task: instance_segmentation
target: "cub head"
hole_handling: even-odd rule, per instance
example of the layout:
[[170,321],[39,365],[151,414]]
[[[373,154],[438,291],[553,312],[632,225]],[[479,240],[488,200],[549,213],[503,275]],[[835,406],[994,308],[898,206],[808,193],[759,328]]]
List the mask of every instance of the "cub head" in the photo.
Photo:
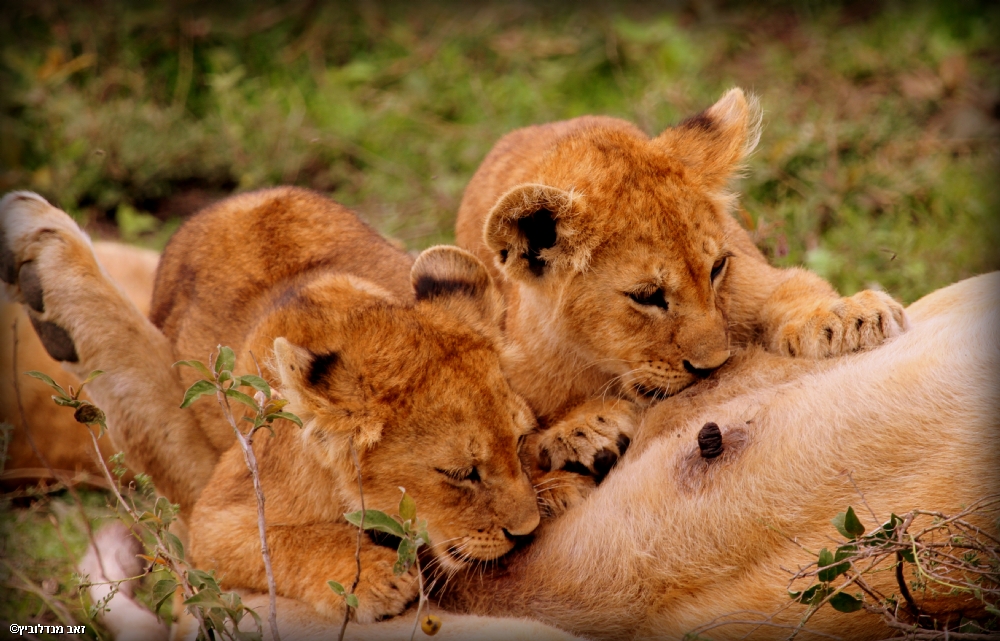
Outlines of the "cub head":
[[508,284],[518,290],[519,307],[525,308],[572,348],[585,367],[594,367],[638,401],[673,394],[724,363],[730,355],[727,310],[732,290],[729,277],[740,261],[724,224],[735,199],[725,188],[757,141],[760,116],[756,103],[734,88],[707,110],[652,139],[624,121],[595,118],[564,137],[535,160],[532,182],[516,186],[501,197],[487,217],[483,236]]
[[402,486],[415,499],[419,519],[427,519],[432,551],[445,569],[457,569],[467,562],[497,558],[513,548],[515,537],[531,533],[540,521],[535,493],[518,455],[522,437],[534,428],[534,419],[525,402],[510,388],[502,373],[498,325],[503,302],[483,264],[471,254],[453,247],[436,247],[423,252],[411,270],[415,301],[398,301],[362,281],[338,275],[304,287],[281,318],[295,318],[295,326],[281,327],[273,349],[283,392],[304,422],[303,436],[309,451],[334,473],[342,500],[353,510],[361,509],[352,446],[361,466],[365,507],[395,514]]

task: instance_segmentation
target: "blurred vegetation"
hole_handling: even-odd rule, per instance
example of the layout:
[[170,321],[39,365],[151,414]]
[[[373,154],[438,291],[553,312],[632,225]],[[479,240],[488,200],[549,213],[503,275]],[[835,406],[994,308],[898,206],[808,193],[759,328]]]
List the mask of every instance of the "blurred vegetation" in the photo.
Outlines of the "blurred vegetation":
[[766,130],[743,186],[744,221],[777,265],[807,264],[848,293],[876,282],[907,302],[963,276],[1000,267],[996,177],[1000,132],[1000,11],[963,2],[886,4],[772,3],[752,10],[702,2],[661,6],[483,3],[353,3],[291,2],[262,8],[253,3],[6,2],[0,32],[0,190],[27,188],[39,191],[81,219],[99,236],[120,235],[126,240],[160,247],[185,214],[232,191],[292,182],[326,192],[414,250],[452,239],[453,220],[464,186],[492,144],[505,132],[524,125],[598,112],[625,117],[652,134],[711,104],[726,88],[736,85],[758,92],[766,112]]

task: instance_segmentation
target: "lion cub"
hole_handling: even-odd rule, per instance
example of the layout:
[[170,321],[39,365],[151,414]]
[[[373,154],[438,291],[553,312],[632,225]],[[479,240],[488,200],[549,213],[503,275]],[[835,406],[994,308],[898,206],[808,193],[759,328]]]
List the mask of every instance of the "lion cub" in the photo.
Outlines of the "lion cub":
[[[225,586],[266,592],[252,483],[232,433],[217,404],[202,401],[183,411],[178,406],[194,372],[170,367],[178,359],[205,358],[221,343],[237,352],[236,372],[256,372],[253,359],[304,422],[304,429],[277,420],[273,439],[260,434],[254,443],[266,500],[267,531],[278,593],[313,605],[322,615],[343,616],[343,600],[325,585],[331,579],[348,585],[354,576],[356,531],[341,515],[361,508],[351,444],[360,460],[365,506],[394,513],[403,486],[415,499],[420,517],[429,521],[430,552],[447,571],[504,554],[540,522],[536,496],[519,459],[520,438],[535,426],[529,409],[503,378],[498,323],[503,303],[486,269],[474,256],[454,247],[427,249],[414,263],[338,204],[305,189],[279,188],[235,196],[198,214],[176,233],[161,258],[149,321],[104,274],[85,235],[68,216],[34,194],[17,191],[0,200],[0,275],[16,300],[24,303],[36,332],[51,355],[79,376],[95,368],[107,371],[87,387],[92,397],[108,414],[111,435],[135,468],[151,474],[161,493],[180,505],[190,532],[190,558],[201,567],[214,568]],[[364,542],[357,620],[368,621],[401,612],[417,593],[416,573],[393,575],[394,550]]]
[[600,477],[623,450],[634,433],[634,407],[674,394],[723,366],[737,346],[761,342],[769,351],[794,357],[824,358],[875,346],[906,328],[903,308],[888,295],[872,290],[841,298],[826,281],[805,270],[772,268],[731,215],[737,197],[726,188],[758,141],[762,113],[754,99],[733,88],[708,109],[651,139],[631,123],[608,117],[586,117],[516,130],[498,141],[465,190],[456,225],[457,242],[481,258],[499,281],[507,303],[506,335],[524,355],[508,373],[515,389],[522,393],[548,429],[541,439],[541,459],[553,468],[583,466]]

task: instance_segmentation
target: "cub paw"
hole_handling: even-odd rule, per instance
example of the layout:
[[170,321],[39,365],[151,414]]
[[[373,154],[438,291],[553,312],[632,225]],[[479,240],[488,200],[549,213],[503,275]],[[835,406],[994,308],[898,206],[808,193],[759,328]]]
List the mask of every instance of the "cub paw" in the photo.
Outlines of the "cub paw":
[[577,473],[558,470],[544,473],[534,479],[533,483],[541,513],[544,518],[552,518],[560,516],[574,506],[582,502],[597,486],[595,480],[592,476],[585,476]]
[[585,403],[575,408],[566,416],[540,434],[536,446],[538,466],[542,471],[559,470],[592,476],[599,484],[620,457],[624,454],[635,434],[635,410],[630,402],[616,399],[608,402],[597,400]]
[[74,362],[78,360],[75,346],[67,330],[52,318],[53,314],[46,307],[46,299],[50,294],[43,285],[44,275],[47,271],[65,276],[66,267],[72,260],[65,250],[71,246],[81,249],[92,259],[89,242],[74,221],[65,213],[53,207],[41,197],[29,192],[12,192],[0,200],[0,278],[5,284],[4,288],[9,298],[26,306],[30,320],[46,350],[56,360]]
[[397,558],[397,551],[387,548],[377,547],[366,550],[362,558],[363,574],[356,593],[359,601],[355,614],[358,623],[371,623],[403,613],[408,605],[419,596],[419,582],[415,563],[407,572],[397,576],[392,570]]
[[900,334],[906,329],[907,323],[904,308],[887,294],[872,290],[865,290],[852,296],[822,302],[810,312],[784,324],[772,337],[769,347],[771,351],[787,356],[805,358],[824,358],[853,352],[878,346],[887,339]]

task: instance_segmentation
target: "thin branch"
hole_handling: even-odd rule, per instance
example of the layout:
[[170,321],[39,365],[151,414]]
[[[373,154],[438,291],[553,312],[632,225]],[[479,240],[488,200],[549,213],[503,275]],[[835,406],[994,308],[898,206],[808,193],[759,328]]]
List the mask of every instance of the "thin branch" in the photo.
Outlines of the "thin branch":
[[269,625],[274,641],[281,641],[277,625],[276,606],[276,586],[266,534],[266,525],[264,512],[265,506],[265,499],[260,480],[259,470],[252,444],[253,430],[251,428],[249,435],[245,436],[238,427],[235,420],[227,397],[223,391],[219,389],[217,396],[219,403],[236,435],[237,440],[243,452],[246,465],[251,474],[256,498],[259,536],[261,543],[261,552],[264,562],[269,594]]
[[[18,376],[18,351],[19,343],[17,331],[18,323],[16,317],[12,324],[12,382],[14,389],[16,401],[21,422],[30,447],[36,456],[54,478],[67,487],[81,516],[81,520],[86,531],[89,543],[95,548],[99,568],[105,573],[103,560],[96,544],[92,528],[81,498],[73,485],[68,482],[66,478],[57,473],[40,450],[34,440],[29,422],[24,408]],[[95,442],[95,449],[99,463],[103,466],[103,459]]]
[[416,631],[420,621],[420,613],[427,600],[425,592],[422,571],[420,566],[419,553],[415,554],[415,563],[417,571],[418,579],[419,599],[415,618],[410,638],[410,641],[414,641]]
[[864,494],[860,489],[854,480],[852,475],[852,471],[848,471],[846,474],[850,482],[860,497],[862,502],[865,506],[872,517],[876,526],[880,521],[873,510],[868,503]]
[[350,439],[349,444],[352,460],[356,470],[361,507],[361,514],[357,537],[357,541],[355,553],[356,567],[356,574],[350,589],[345,595],[345,612],[343,621],[339,632],[338,641],[343,641],[349,619],[350,611],[350,606],[346,604],[346,594],[354,594],[359,583],[362,569],[361,562],[361,554],[362,538],[364,530],[365,508],[362,479],[362,473],[354,442],[353,435]]

